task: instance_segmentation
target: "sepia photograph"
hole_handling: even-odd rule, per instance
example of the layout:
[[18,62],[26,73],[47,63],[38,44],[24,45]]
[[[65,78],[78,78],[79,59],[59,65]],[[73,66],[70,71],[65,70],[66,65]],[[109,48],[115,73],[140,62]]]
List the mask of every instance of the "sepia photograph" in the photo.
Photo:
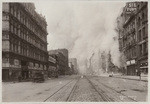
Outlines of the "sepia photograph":
[[1,83],[2,103],[29,102],[103,102],[148,102],[148,25],[148,1],[111,1],[89,0],[55,0],[21,1],[17,1],[6,1],[1,3],[2,7],[1,13],[2,21],[2,35],[1,39],[2,43],[2,63],[1,70],[2,76]]

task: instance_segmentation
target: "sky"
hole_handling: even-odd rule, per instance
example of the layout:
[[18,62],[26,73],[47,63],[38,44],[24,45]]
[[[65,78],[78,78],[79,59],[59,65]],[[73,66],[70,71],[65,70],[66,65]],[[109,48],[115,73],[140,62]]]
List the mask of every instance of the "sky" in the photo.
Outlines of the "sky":
[[125,2],[112,2],[92,1],[36,1],[35,3],[36,11],[44,16],[45,16],[48,26],[47,25],[48,35],[47,39],[48,43],[48,50],[61,48],[65,48],[69,50],[69,57],[72,58],[77,58],[81,74],[82,73],[86,72],[85,65],[85,60],[90,58],[92,54],[93,53],[99,51],[97,50],[109,52],[110,51],[112,58],[113,63],[117,66],[119,66],[119,57],[120,53],[119,50],[118,39],[114,40],[114,37],[118,37],[118,35],[115,31],[116,23],[116,19],[119,15],[121,13],[122,9],[125,5]]

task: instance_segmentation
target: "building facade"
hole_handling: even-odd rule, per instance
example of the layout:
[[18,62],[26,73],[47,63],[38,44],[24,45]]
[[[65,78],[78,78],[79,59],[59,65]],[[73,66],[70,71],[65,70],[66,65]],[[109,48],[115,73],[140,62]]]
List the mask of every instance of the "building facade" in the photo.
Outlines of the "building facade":
[[136,20],[137,18],[137,51],[138,49],[137,53],[138,51],[137,55],[138,53],[137,61],[138,67],[142,72],[147,73],[148,73],[148,3],[146,2],[141,2],[143,3],[139,3],[137,7]]
[[64,75],[67,74],[69,68],[68,63],[68,50],[66,49],[58,49],[54,50],[50,50],[48,53],[50,55],[54,55],[52,56],[56,55],[57,57],[58,71],[60,75]]
[[58,70],[57,57],[56,55],[49,55],[48,62],[48,67],[47,72],[48,70],[48,75],[49,79],[51,77],[58,77]]
[[24,80],[32,77],[34,72],[37,71],[41,71],[45,72],[47,68],[46,66],[47,64],[48,59],[47,46],[47,34],[48,36],[47,29],[47,24],[45,18],[39,14],[35,11],[35,7],[33,3],[16,3],[10,2],[12,3],[3,3],[2,18],[2,80],[5,80],[16,79],[20,74]]
[[75,58],[69,58],[69,64],[70,62],[73,66],[73,70],[74,74],[77,74],[78,73],[77,64],[77,59]]
[[122,64],[123,68],[124,66],[125,74],[130,75],[137,75],[137,72],[140,71],[147,73],[148,71],[148,66],[147,68],[148,62],[148,25],[148,21],[147,2],[130,2],[126,4],[120,17],[119,18],[118,24],[119,28],[118,27],[119,39],[119,49],[121,52],[124,59],[124,60],[122,59],[121,61],[126,61],[126,65],[125,66],[123,62]]

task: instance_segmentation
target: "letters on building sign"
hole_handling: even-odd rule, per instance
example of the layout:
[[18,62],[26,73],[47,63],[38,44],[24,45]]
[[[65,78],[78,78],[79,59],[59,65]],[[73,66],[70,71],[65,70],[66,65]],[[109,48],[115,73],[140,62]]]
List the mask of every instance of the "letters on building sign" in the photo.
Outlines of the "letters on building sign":
[[137,10],[136,6],[137,8],[136,3],[132,2],[131,2],[127,4],[126,9],[126,13],[130,13],[136,11]]
[[55,59],[50,56],[49,57],[49,61],[55,63],[56,63],[56,59]]

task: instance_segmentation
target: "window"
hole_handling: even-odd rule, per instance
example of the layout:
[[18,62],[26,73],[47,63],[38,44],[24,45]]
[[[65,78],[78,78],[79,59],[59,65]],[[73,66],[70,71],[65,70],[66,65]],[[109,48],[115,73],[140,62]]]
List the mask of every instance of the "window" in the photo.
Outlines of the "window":
[[142,40],[141,29],[139,32],[139,41],[141,41]]
[[10,10],[11,14],[13,14],[13,5],[11,5]]
[[144,54],[148,53],[148,51],[147,42],[146,42],[144,43],[143,44],[143,52]]
[[141,21],[139,16],[138,21],[138,26],[142,25],[141,24]]
[[148,42],[146,42],[146,53],[148,53]]
[[143,12],[142,14],[142,20],[146,19],[145,18],[145,16]]
[[142,31],[143,36],[143,40],[146,36],[145,31],[145,26]]
[[141,57],[142,54],[142,43],[139,47],[139,53]]
[[9,62],[9,58],[5,57],[3,58],[2,59],[3,64],[4,63],[8,63]]
[[9,47],[9,41],[3,41],[2,44],[2,50],[9,50],[10,45]]

